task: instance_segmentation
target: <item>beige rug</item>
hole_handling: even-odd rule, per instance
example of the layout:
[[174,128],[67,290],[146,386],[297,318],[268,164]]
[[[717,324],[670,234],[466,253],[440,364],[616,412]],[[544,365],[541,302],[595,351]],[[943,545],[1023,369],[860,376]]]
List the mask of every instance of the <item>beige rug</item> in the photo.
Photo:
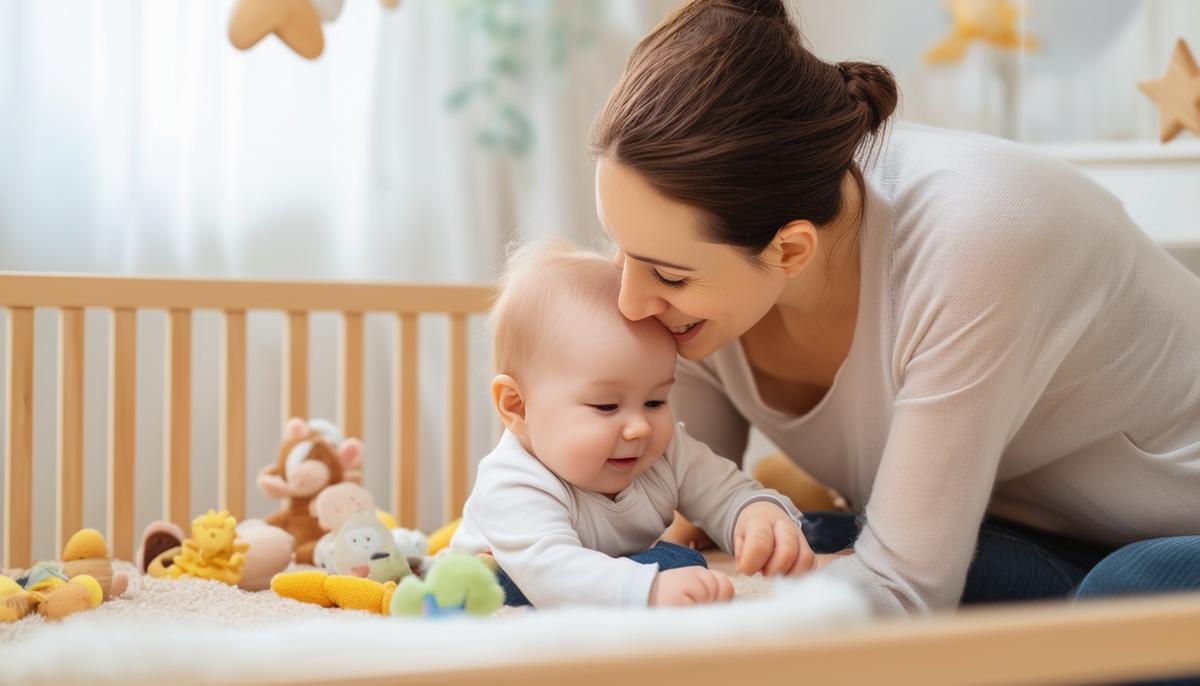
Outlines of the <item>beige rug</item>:
[[[484,667],[570,657],[623,657],[639,653],[801,636],[869,619],[866,598],[847,584],[817,574],[794,580],[767,581],[759,577],[735,577],[736,602],[690,608],[633,609],[576,607],[539,611],[504,609],[493,620],[464,617],[434,619],[382,617],[361,612],[322,608],[278,597],[269,591],[250,593],[217,582],[192,579],[160,580],[133,575],[126,595],[55,624],[34,616],[0,627],[0,684],[126,684],[132,682],[226,684],[230,682],[329,679],[436,671],[450,667]],[[723,556],[713,556],[713,566],[728,570],[732,562]],[[132,573],[132,565],[118,563],[121,570]]]
[[[123,596],[105,603],[88,613],[100,617],[204,621],[224,626],[251,627],[290,623],[310,618],[338,618],[348,614],[368,616],[363,612],[325,608],[280,597],[271,591],[249,592],[218,582],[187,578],[172,580],[154,579],[136,574],[135,565],[117,561],[115,568],[130,575],[129,588]],[[761,576],[747,577],[736,574],[732,557],[716,551],[706,555],[711,567],[727,572],[733,580],[738,601],[752,599],[768,594],[772,584]],[[12,641],[43,630],[49,624],[39,616],[34,615],[14,623],[0,623],[0,643]],[[526,608],[505,607],[497,612],[498,617],[530,611]],[[20,570],[7,570],[5,574],[13,577]]]

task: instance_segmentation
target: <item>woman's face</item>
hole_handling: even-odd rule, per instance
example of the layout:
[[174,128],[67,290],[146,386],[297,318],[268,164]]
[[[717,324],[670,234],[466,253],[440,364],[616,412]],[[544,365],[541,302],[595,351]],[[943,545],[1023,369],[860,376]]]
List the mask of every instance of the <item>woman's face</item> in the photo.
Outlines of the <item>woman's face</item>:
[[735,247],[709,242],[702,238],[703,217],[699,210],[662,195],[638,172],[601,157],[596,172],[597,213],[604,229],[617,246],[616,263],[623,269],[619,303],[622,314],[634,321],[652,316],[672,332],[679,354],[688,359],[699,360],[735,340],[757,323],[778,301],[787,280],[780,267],[756,266]]

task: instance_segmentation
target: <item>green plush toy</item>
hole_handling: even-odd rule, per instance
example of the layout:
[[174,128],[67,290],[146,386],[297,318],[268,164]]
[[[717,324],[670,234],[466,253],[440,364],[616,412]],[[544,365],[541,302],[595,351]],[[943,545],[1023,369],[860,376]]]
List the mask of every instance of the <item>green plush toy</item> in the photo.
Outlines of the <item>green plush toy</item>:
[[504,592],[497,580],[494,572],[478,557],[464,553],[450,552],[437,557],[423,580],[413,576],[405,577],[396,588],[390,602],[390,614],[397,616],[443,616],[466,613],[478,616],[488,616],[504,604]]

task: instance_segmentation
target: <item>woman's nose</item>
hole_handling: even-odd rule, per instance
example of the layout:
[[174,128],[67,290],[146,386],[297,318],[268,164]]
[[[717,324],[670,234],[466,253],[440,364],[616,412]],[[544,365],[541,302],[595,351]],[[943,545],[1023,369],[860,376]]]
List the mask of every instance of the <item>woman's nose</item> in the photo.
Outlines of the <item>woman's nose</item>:
[[636,412],[626,422],[622,435],[623,439],[629,441],[637,440],[646,437],[650,432],[650,424],[641,412]]
[[627,318],[634,321],[657,315],[665,311],[669,305],[665,301],[651,293],[634,278],[630,269],[624,269],[622,276],[618,304],[621,313]]

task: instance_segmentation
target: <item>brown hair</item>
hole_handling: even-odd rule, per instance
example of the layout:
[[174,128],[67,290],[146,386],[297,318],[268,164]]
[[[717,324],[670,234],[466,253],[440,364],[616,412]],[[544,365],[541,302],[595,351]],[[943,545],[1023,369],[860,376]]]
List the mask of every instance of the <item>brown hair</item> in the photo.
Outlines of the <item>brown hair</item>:
[[854,159],[859,150],[875,144],[877,136],[897,105],[898,93],[892,73],[882,66],[861,62],[826,63],[811,54],[780,0],[694,0],[674,12],[638,44],[592,130],[592,152],[641,173],[660,193],[701,210],[709,219],[707,238],[758,255],[788,222],[802,218],[822,227],[841,210],[841,182],[848,170],[863,191],[862,173]]

